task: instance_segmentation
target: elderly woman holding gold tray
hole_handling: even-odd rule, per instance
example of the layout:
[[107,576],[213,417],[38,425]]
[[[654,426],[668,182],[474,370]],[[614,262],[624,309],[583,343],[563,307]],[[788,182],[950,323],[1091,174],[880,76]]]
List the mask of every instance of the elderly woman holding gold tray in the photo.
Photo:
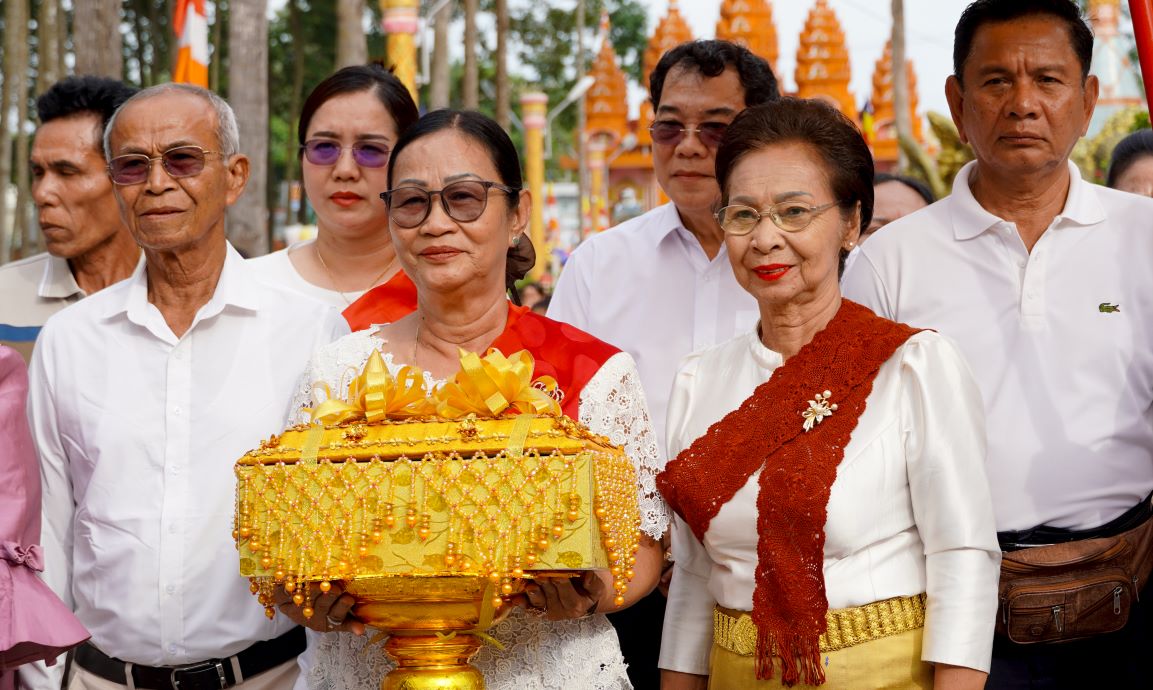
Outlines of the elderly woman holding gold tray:
[[885,320],[840,296],[838,268],[870,220],[873,204],[871,155],[856,126],[835,109],[817,100],[783,99],[746,110],[731,123],[715,159],[723,206],[717,213],[737,280],[759,303],[761,319],[755,331],[685,358],[675,380],[668,421],[669,462],[657,483],[678,518],[673,531],[674,568],[662,644],[663,688],[767,688],[820,685],[843,690],[930,688],[975,690],[982,687],[990,662],[999,556],[985,471],[981,396],[957,350],[942,336]]
[[[657,542],[667,528],[668,516],[655,486],[659,454],[634,363],[628,355],[580,331],[510,304],[506,297],[506,252],[524,238],[532,201],[523,189],[516,148],[496,123],[477,113],[443,110],[428,114],[397,141],[388,175],[389,189],[382,196],[389,209],[389,225],[402,267],[418,287],[417,312],[390,324],[351,334],[318,352],[296,400],[297,422],[307,422],[319,383],[339,396],[372,357],[401,378],[419,369],[425,389],[435,389],[461,369],[461,352],[484,353],[493,348],[506,355],[526,350],[535,362],[535,377],[548,377],[548,392],[565,415],[624,449],[635,469],[642,535],[630,585],[621,597],[608,571],[586,571],[581,577],[535,580],[507,598],[516,608],[489,631],[496,644],[483,647],[474,660],[490,690],[630,688],[615,632],[602,613],[625,607],[651,590],[659,576],[661,553]],[[282,594],[279,609],[321,634],[310,633],[310,648],[301,658],[301,687],[345,690],[376,689],[392,663],[364,632],[364,625],[351,614],[355,600],[334,581],[328,591],[312,599],[308,618]]]

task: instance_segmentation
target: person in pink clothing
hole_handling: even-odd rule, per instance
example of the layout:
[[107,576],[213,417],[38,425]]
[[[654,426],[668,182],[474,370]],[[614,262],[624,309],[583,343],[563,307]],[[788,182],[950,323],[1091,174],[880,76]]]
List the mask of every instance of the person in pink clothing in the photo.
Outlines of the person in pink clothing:
[[17,667],[28,662],[54,659],[62,653],[88,639],[89,634],[72,613],[35,574],[45,567],[39,542],[41,529],[41,494],[40,473],[26,417],[28,382],[26,367],[21,355],[11,348],[0,346],[0,690],[11,690],[17,687]]

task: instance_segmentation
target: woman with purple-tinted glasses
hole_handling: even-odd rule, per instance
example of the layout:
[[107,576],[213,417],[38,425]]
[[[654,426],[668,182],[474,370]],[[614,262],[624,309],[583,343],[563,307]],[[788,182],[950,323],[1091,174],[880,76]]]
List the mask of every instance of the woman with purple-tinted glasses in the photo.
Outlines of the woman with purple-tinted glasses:
[[381,65],[343,67],[316,86],[307,98],[301,112],[298,129],[302,178],[305,193],[317,216],[317,238],[249,262],[267,280],[280,284],[344,310],[366,291],[378,285],[390,284],[398,294],[415,296],[415,289],[399,267],[387,228],[387,209],[377,196],[387,188],[386,173],[391,150],[402,133],[419,119],[419,112],[407,88]]

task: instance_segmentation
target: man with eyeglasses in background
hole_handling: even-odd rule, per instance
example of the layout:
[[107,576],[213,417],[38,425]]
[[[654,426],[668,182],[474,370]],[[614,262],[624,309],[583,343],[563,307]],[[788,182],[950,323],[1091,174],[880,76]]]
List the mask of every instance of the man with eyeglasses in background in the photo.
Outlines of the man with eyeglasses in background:
[[[123,219],[146,258],[130,278],[56,314],[45,325],[31,363],[29,415],[42,467],[45,580],[74,610],[93,638],[76,650],[68,689],[91,690],[132,687],[164,690],[237,687],[253,690],[291,687],[298,672],[295,658],[304,648],[304,632],[282,617],[269,621],[239,574],[231,533],[234,495],[233,462],[267,435],[282,428],[298,377],[315,348],[348,331],[334,309],[258,280],[225,238],[225,211],[244,191],[250,164],[239,148],[236,120],[228,104],[206,90],[182,84],[165,84],[139,92],[114,114],[103,136],[108,168]],[[46,690],[62,687],[57,667],[21,671],[23,687]]]
[[72,76],[55,83],[36,100],[37,113],[41,123],[33,140],[30,158],[32,177],[31,192],[47,251],[0,266],[0,343],[16,348],[28,362],[39,331],[50,316],[85,296],[129,277],[141,253],[121,219],[106,171],[101,141],[102,131],[116,109],[138,90],[117,80],[94,76]]
[[[721,194],[715,179],[715,151],[729,123],[745,108],[779,98],[777,82],[768,63],[740,45],[720,40],[698,40],[668,50],[650,75],[650,95],[656,119],[651,127],[654,170],[660,186],[671,201],[586,240],[569,257],[550,302],[547,316],[573,325],[630,353],[637,363],[659,445],[663,448],[665,415],[672,383],[679,361],[688,353],[725,341],[754,326],[759,316],[756,301],[736,283],[725,248],[724,233],[713,216]],[[657,663],[664,606],[663,593],[654,593],[628,610],[608,616],[616,626],[632,682],[639,690],[659,686]]]

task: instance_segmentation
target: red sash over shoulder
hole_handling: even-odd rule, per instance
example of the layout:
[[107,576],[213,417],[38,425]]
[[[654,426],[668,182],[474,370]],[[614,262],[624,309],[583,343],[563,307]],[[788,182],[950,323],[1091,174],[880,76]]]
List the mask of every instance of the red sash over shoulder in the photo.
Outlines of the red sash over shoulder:
[[823,331],[780,367],[744,401],[669,463],[656,482],[671,506],[702,540],[716,512],[759,470],[758,519],[758,553],[752,616],[758,631],[756,674],[759,679],[772,678],[773,654],[781,656],[782,682],[791,686],[800,680],[814,686],[825,681],[819,653],[819,636],[825,632],[828,606],[823,577],[823,552],[829,495],[846,446],[862,414],[878,370],[916,330],[878,317],[866,308],[844,299],[838,312]]
[[415,285],[403,271],[398,271],[390,280],[367,291],[343,311],[344,317],[353,332],[368,328],[375,324],[391,323],[415,311],[417,304],[417,290]]
[[490,347],[498,349],[506,355],[522,350],[528,350],[535,360],[534,378],[547,375],[556,379],[562,397],[559,401],[565,415],[579,422],[579,399],[584,387],[606,361],[620,350],[570,325],[539,315],[524,307],[519,307],[509,303],[508,320],[505,329]]

